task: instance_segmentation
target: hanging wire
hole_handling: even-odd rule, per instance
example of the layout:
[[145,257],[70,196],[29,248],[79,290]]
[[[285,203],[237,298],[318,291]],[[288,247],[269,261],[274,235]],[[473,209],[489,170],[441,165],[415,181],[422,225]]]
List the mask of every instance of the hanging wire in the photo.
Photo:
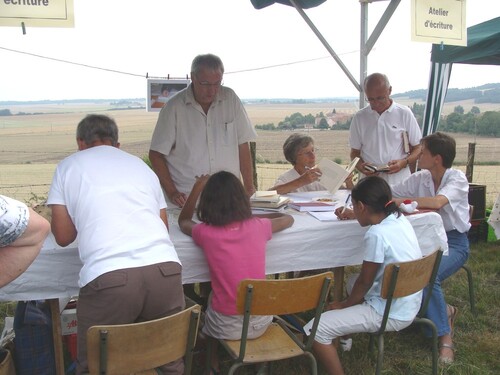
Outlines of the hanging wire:
[[[166,77],[160,76],[152,76],[148,73],[144,74],[139,74],[127,72],[106,68],[71,61],[37,54],[13,49],[0,46],[1,50],[12,52],[40,58],[63,63],[80,66],[88,68],[111,72],[121,74],[139,77],[144,77],[147,79],[189,79],[187,74],[185,78],[174,77],[176,78],[170,78],[170,74]],[[277,64],[264,66],[255,68],[251,68],[233,71],[227,71],[223,74],[234,74],[269,69],[292,65],[332,58],[329,54],[328,56],[288,62]],[[350,51],[339,55],[349,54],[359,52],[357,51]]]
[[58,62],[75,65],[84,67],[116,73],[140,77],[144,77],[144,74],[140,74],[130,73],[122,71],[112,69],[104,68],[86,64],[50,57],[32,53],[12,49],[0,46],[0,49],[15,53],[17,53],[31,56]]

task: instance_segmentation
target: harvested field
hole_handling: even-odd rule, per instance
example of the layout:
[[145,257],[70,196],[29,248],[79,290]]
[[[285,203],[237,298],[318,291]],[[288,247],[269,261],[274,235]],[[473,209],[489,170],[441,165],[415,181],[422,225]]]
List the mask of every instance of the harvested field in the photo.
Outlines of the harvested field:
[[[112,110],[105,106],[94,106],[87,104],[81,106],[63,107],[54,105],[37,108],[37,112],[52,112],[33,115],[0,117],[0,191],[15,198],[27,201],[34,196],[43,197],[47,195],[55,165],[66,156],[76,151],[75,130],[77,124],[87,113],[100,113],[112,116],[116,120],[120,130],[121,149],[141,157],[147,155],[151,136],[158,114],[149,113],[142,109],[120,110]],[[287,131],[259,131],[257,142],[258,180],[259,188],[264,189],[272,186],[277,176],[289,167],[282,154],[282,144],[291,133]],[[330,112],[334,108],[338,111],[355,112],[354,103],[311,103],[309,104],[247,104],[246,108],[249,116],[254,124],[277,123],[293,113],[299,112],[305,115]],[[458,148],[456,161],[458,165],[466,165],[468,146],[471,141],[476,143],[475,163],[498,162],[498,155],[500,151],[500,138],[473,137],[461,134],[454,134]],[[309,133],[315,140],[319,158],[324,157],[346,164],[349,159],[348,131],[318,131],[314,130]],[[500,166],[474,165],[474,183],[487,185],[487,200],[490,205],[500,192]],[[36,111],[21,107],[11,108],[12,113]]]

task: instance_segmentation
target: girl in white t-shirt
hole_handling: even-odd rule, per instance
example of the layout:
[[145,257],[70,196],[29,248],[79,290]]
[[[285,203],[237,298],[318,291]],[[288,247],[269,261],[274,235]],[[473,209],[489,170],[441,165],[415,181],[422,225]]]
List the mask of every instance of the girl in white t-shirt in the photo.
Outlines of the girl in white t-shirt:
[[[360,332],[376,332],[380,327],[385,307],[385,300],[380,297],[382,279],[385,266],[390,263],[419,259],[422,254],[413,228],[392,200],[390,187],[381,177],[370,176],[361,180],[352,190],[353,213],[344,211],[345,215],[354,215],[362,227],[371,226],[364,236],[364,258],[360,273],[345,300],[331,303],[321,317],[313,346],[314,353],[330,375],[344,374],[336,349],[331,342],[336,338]],[[393,301],[386,330],[398,331],[406,327],[412,322],[420,307],[422,293],[418,292],[408,297],[398,298]],[[310,332],[313,320],[304,327],[306,334]]]
[[[205,175],[197,178],[192,190],[179,216],[179,225],[183,233],[192,236],[195,243],[202,248],[208,263],[212,287],[202,332],[210,338],[236,340],[241,338],[243,316],[238,314],[236,307],[237,287],[241,280],[249,278],[254,279],[265,279],[266,242],[271,239],[273,233],[289,227],[293,224],[293,217],[279,213],[256,216],[252,215],[249,198],[240,180],[232,172],[220,171],[211,176]],[[251,316],[247,338],[257,338],[263,334],[272,320],[272,316]],[[219,366],[215,349],[212,359],[212,374],[218,374]],[[197,217],[201,223],[192,220],[198,196],[200,198],[197,210]]]

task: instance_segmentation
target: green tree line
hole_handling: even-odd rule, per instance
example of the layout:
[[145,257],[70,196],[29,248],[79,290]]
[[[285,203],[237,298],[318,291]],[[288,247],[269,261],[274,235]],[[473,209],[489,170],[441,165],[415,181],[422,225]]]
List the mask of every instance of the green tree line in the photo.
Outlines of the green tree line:
[[[458,105],[451,114],[442,117],[438,126],[438,130],[453,133],[464,133],[494,137],[500,137],[500,111],[487,111],[482,114],[477,106],[473,106],[467,114],[462,106]],[[310,114],[304,116],[300,113],[296,112],[278,123],[278,127],[273,123],[264,124],[254,126],[260,130],[293,130],[308,127],[319,129],[330,129],[326,118],[322,112],[314,116]],[[425,105],[414,103],[410,108],[415,116],[420,127],[422,127]],[[346,130],[350,129],[351,117],[344,122],[340,122],[334,125],[330,130]],[[316,118],[319,118],[318,124],[316,126]]]

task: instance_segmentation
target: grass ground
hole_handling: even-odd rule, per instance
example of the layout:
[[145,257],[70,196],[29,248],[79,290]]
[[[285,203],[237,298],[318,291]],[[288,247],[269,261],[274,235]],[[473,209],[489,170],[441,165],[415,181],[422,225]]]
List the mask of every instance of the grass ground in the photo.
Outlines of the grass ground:
[[[440,367],[439,373],[451,375],[491,375],[500,373],[500,311],[496,302],[500,299],[500,241],[471,244],[471,254],[468,264],[472,271],[475,284],[477,316],[471,314],[468,296],[468,284],[465,271],[460,271],[448,279],[443,285],[448,303],[458,307],[459,313],[455,326],[455,335],[456,355],[454,364]],[[399,333],[386,334],[383,373],[387,375],[398,375],[403,374],[422,375],[431,373],[431,350],[428,342],[418,330],[408,329]],[[352,351],[341,354],[341,360],[347,374],[374,374],[374,356],[368,352],[368,334],[354,335]],[[309,374],[307,361],[303,357],[278,362],[272,372],[277,375],[302,375]],[[256,368],[248,367],[237,371],[241,375],[256,374]],[[222,369],[228,369],[229,359],[222,354]],[[202,367],[197,365],[195,374],[202,374]],[[324,370],[320,369],[319,374],[324,375]]]
[[[458,307],[459,313],[455,326],[456,361],[451,365],[440,368],[440,374],[457,375],[487,375],[500,374],[500,310],[497,304],[500,299],[500,240],[496,241],[471,244],[471,255],[467,263],[472,270],[475,284],[477,316],[471,314],[468,296],[468,285],[465,271],[461,271],[449,278],[443,285],[448,303]],[[386,336],[384,367],[384,374],[391,375],[408,374],[413,375],[430,374],[431,353],[428,341],[417,330],[406,330],[399,333],[391,333]],[[347,373],[359,375],[374,373],[374,357],[367,352],[368,338],[366,334],[358,334],[353,337],[352,351],[341,354],[341,359]],[[304,375],[309,373],[306,360],[302,358],[278,362],[274,369],[275,375]],[[4,316],[13,316],[16,303],[0,303],[0,327]],[[256,374],[255,368],[248,367],[240,370],[238,374],[243,375]],[[222,356],[222,369],[227,368],[229,363],[227,357]],[[195,374],[202,374],[202,365],[195,365]],[[319,375],[325,375],[324,371],[320,369]]]

